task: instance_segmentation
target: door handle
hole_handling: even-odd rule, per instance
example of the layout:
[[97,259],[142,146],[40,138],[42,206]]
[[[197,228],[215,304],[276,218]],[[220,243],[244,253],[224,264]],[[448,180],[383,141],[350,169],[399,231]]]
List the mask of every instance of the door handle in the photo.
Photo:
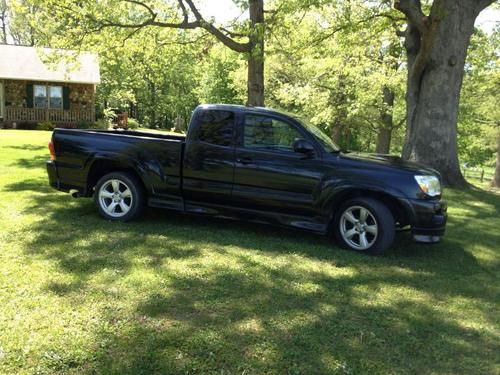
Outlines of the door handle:
[[252,164],[253,162],[253,160],[249,157],[243,157],[241,158],[237,158],[236,161],[237,163],[244,164]]

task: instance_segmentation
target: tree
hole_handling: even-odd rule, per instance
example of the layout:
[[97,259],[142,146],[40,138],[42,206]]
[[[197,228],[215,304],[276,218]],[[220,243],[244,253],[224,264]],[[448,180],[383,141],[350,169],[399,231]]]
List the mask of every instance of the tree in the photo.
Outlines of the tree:
[[36,23],[38,7],[29,0],[0,0],[0,42],[7,44],[24,45],[34,46],[39,39],[39,36],[32,25]]
[[498,106],[498,97],[500,93],[500,50],[499,43],[500,29],[488,34],[477,28],[471,39],[465,66],[463,82],[460,99],[458,123],[458,141],[459,159],[471,166],[478,166],[493,165],[497,141],[496,130],[500,117],[500,110]]
[[245,98],[239,98],[239,94],[235,76],[240,67],[240,59],[238,59],[238,54],[219,45],[212,46],[200,66],[197,75],[200,81],[197,90],[197,95],[200,103],[217,103],[240,104],[244,103]]
[[[386,6],[367,7],[363,0],[330,3],[302,12],[282,12],[279,25],[273,25],[272,36],[266,40],[266,77],[266,87],[270,88],[268,98],[272,105],[299,113],[324,130],[343,148],[388,153],[390,148],[393,132],[398,133],[404,121],[403,95],[404,89],[404,51],[392,29],[392,23],[403,19],[396,11]],[[395,134],[396,150],[401,148],[399,134]]]
[[101,84],[97,87],[98,102],[107,107],[129,108],[129,112],[142,124],[149,127],[173,128],[180,123],[186,123],[191,114],[192,108],[197,105],[196,89],[199,85],[197,70],[202,58],[202,46],[199,40],[186,41],[185,35],[174,30],[166,29],[153,28],[142,30],[123,43],[124,36],[109,29],[95,40],[86,41],[91,44],[103,39],[107,42],[94,45],[94,51],[99,52],[101,71]]
[[494,178],[492,182],[492,186],[495,187],[500,188],[500,129],[499,127],[497,138],[497,147],[496,151],[497,155],[496,160],[496,165]]
[[8,10],[6,0],[0,0],[0,31],[1,29],[0,41],[5,44],[7,43],[7,30]]
[[446,186],[466,188],[467,184],[459,168],[457,148],[457,125],[459,98],[468,46],[473,32],[475,19],[482,10],[491,4],[495,0],[434,0],[427,15],[423,10],[421,0],[396,0],[393,6],[407,17],[407,29],[401,33],[405,40],[408,73],[406,101],[407,105],[407,128],[404,148],[402,154],[404,158],[425,163],[439,170]]
[[78,45],[88,34],[100,32],[107,28],[115,28],[129,30],[131,34],[147,28],[169,28],[185,30],[201,29],[213,36],[231,50],[245,55],[248,63],[247,99],[249,105],[260,106],[264,105],[264,11],[263,0],[248,0],[249,22],[244,21],[234,24],[230,29],[216,26],[214,21],[205,19],[196,6],[193,0],[162,1],[148,0],[110,0],[99,2],[92,0],[83,0],[78,2],[55,0],[31,0],[44,4],[44,8],[50,12],[47,16],[49,22],[58,23],[56,27],[58,33],[66,33],[67,37],[72,39],[74,45]]

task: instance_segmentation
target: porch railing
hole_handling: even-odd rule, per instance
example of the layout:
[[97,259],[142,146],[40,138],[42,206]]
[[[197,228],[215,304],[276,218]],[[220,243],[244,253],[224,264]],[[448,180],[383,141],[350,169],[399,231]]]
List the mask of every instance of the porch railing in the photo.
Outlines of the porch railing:
[[70,123],[71,122],[90,121],[91,122],[95,120],[95,115],[94,110],[62,110],[54,109],[32,108],[21,108],[5,107],[5,121],[34,122],[39,122],[48,121],[56,123],[66,122]]

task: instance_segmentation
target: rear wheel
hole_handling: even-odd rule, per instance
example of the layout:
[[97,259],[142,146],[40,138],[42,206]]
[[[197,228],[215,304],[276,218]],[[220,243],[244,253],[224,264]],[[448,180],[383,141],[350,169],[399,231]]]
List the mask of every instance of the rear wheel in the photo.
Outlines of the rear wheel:
[[383,252],[392,245],[394,239],[395,229],[395,225],[394,218],[391,212],[383,203],[371,198],[358,198],[349,201],[342,205],[337,214],[334,221],[334,231],[337,241],[343,246],[352,250],[374,254],[379,254]]
[[143,212],[144,206],[144,190],[141,183],[132,174],[124,172],[113,172],[104,176],[98,181],[95,189],[94,198],[95,203],[101,216],[107,219],[117,221],[128,221],[137,217]]

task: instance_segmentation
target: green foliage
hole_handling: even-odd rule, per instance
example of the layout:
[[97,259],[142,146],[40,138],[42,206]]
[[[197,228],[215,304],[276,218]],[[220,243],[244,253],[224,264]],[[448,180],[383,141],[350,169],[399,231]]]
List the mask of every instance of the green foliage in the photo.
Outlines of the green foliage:
[[55,127],[55,125],[51,122],[49,121],[45,121],[37,124],[37,129],[39,130],[52,131]]
[[98,119],[91,127],[96,129],[100,129],[105,130],[109,128],[110,127],[110,123],[108,119],[102,118],[103,119]]
[[487,35],[477,29],[473,36],[469,48],[459,110],[458,139],[460,159],[472,166],[481,166],[488,165],[493,166],[495,162],[496,140],[497,132],[500,127],[500,109],[498,105],[498,99],[500,95],[500,41],[500,28],[497,28],[491,35]]
[[[389,17],[374,17],[373,13],[380,10],[366,8],[362,1],[355,1],[343,4],[324,5],[320,12],[293,14],[280,20],[283,34],[272,39],[269,48],[273,55],[266,61],[268,97],[273,106],[299,113],[324,130],[343,148],[362,150],[374,150],[376,134],[379,128],[384,126],[383,115],[388,114],[392,122],[391,128],[399,132],[404,121],[404,84],[405,76],[403,51],[392,29]],[[389,107],[383,100],[384,89],[390,90],[396,98],[395,103]],[[398,142],[394,148],[400,150],[402,136],[393,136]],[[358,26],[371,19],[370,28]]]
[[22,122],[12,123],[12,127],[16,129],[29,130],[35,130],[38,128],[38,124],[33,122],[28,122],[20,121]]
[[211,49],[209,54],[201,66],[197,73],[200,78],[200,82],[197,91],[198,100],[202,103],[216,103],[243,104],[244,100],[238,95],[238,89],[235,83],[235,76],[236,72],[240,67],[238,54],[230,51],[223,47],[218,46]]
[[128,118],[128,128],[131,129],[137,129],[142,126],[140,124],[136,119],[132,118]]
[[90,121],[81,121],[76,124],[76,128],[81,129],[89,129],[94,127],[95,125],[95,123]]
[[113,121],[117,116],[115,112],[114,112],[112,108],[104,108],[103,113],[104,119],[110,123],[111,123],[112,119]]

